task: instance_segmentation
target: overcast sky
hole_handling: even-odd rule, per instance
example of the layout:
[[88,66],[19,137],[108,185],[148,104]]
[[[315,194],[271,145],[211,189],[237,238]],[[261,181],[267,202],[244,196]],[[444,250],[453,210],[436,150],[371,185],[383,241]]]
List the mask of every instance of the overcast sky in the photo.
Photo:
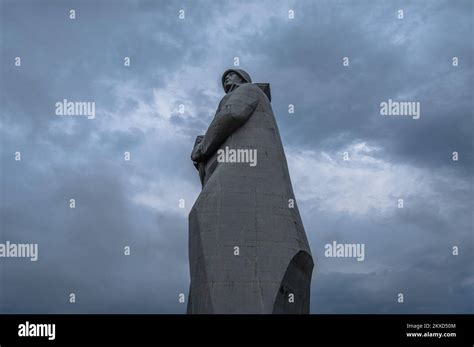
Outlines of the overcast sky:
[[[233,66],[235,56],[254,81],[271,83],[272,104],[282,137],[295,193],[315,261],[311,294],[311,313],[474,313],[473,212],[473,6],[472,0],[444,1],[255,1],[0,1],[1,86],[1,177],[0,242],[39,243],[39,260],[0,258],[0,313],[185,313],[186,305],[178,302],[179,293],[188,294],[189,281],[187,216],[200,190],[199,177],[189,158],[195,137],[205,132],[224,93],[220,84],[221,72]],[[421,102],[421,118],[380,115],[380,103],[389,100]],[[365,260],[325,257],[324,245],[332,242],[365,244]],[[62,100],[95,102],[96,117],[55,115],[55,103]],[[69,303],[69,293],[76,293],[76,304]],[[130,162],[122,159],[125,151],[132,153]],[[294,104],[295,114],[288,114],[288,104]],[[124,256],[124,246],[130,246],[131,256]],[[452,152],[459,152],[459,161],[452,161]],[[76,199],[76,209],[68,208],[71,199]],[[69,19],[69,10],[75,9],[76,19]],[[397,208],[398,199],[403,199],[405,208]],[[397,302],[399,292],[404,294],[404,303]],[[288,19],[288,10],[294,9],[294,19]],[[21,57],[21,66],[15,66],[15,57]],[[124,57],[130,57],[130,66],[124,66]],[[349,57],[349,66],[343,66],[343,57]],[[15,152],[21,152],[21,161],[15,161]],[[179,199],[185,199],[185,208],[179,208]],[[459,255],[453,255],[453,246],[459,247]],[[177,18],[182,8],[186,18]],[[453,57],[458,57],[458,66],[453,66]],[[350,160],[342,160],[346,151]]]

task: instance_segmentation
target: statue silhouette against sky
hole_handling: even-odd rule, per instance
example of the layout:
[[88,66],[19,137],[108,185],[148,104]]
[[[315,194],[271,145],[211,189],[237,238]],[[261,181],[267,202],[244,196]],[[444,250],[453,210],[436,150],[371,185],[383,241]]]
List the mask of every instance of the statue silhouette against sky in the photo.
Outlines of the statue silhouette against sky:
[[[309,313],[310,301],[310,288],[313,265],[311,253],[293,191],[283,147],[271,104],[270,85],[261,83],[253,84],[248,73],[239,69],[229,69],[222,76],[222,84],[226,94],[220,102],[215,115],[204,136],[197,137],[191,158],[199,172],[202,185],[202,190],[189,215],[189,255],[191,279],[187,313]],[[253,154],[256,160],[252,163],[246,162]]]

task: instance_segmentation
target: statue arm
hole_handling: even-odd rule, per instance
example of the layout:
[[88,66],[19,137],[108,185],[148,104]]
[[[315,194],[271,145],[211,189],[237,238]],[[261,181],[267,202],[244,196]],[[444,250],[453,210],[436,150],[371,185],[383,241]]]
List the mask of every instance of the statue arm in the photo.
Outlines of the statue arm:
[[[193,149],[193,152],[202,141],[202,140],[204,137],[204,135],[198,135],[196,138]],[[196,169],[199,171],[199,163],[193,160],[193,163]]]
[[228,137],[248,120],[258,105],[259,99],[258,92],[253,88],[258,88],[251,84],[243,84],[236,89],[216,114],[201,142],[196,146],[192,154],[192,160],[198,162],[206,160],[215,153],[219,147]]

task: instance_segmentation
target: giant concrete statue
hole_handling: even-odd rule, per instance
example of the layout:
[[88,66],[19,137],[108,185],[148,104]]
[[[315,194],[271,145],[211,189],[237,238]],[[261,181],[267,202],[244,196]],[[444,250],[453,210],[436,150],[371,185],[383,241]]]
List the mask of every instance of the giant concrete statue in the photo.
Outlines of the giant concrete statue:
[[285,313],[292,314],[309,313],[310,299],[310,286],[313,267],[313,261],[302,221],[296,204],[283,147],[271,104],[270,88],[268,84],[253,84],[249,75],[241,69],[231,69],[224,72],[222,82],[226,94],[220,102],[213,120],[204,136],[198,136],[191,157],[199,173],[203,188],[189,215],[189,255],[191,279],[187,313]]

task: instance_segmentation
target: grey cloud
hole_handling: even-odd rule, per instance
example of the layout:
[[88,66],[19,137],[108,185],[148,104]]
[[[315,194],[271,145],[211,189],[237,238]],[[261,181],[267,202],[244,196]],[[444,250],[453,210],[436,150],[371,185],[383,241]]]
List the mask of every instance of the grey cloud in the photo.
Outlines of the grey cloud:
[[[305,150],[337,152],[360,140],[380,148],[375,157],[393,165],[407,165],[424,171],[433,182],[431,200],[413,194],[405,197],[409,207],[402,211],[382,212],[375,210],[361,216],[320,210],[313,204],[319,197],[299,205],[317,265],[312,288],[312,313],[473,313],[472,293],[472,189],[455,183],[468,181],[472,176],[472,50],[468,43],[470,36],[470,1],[450,1],[385,2],[243,1],[239,7],[232,1],[185,1],[180,3],[147,1],[110,2],[106,1],[61,2],[3,1],[0,40],[2,48],[1,139],[1,241],[39,242],[41,259],[35,263],[11,259],[0,260],[0,312],[15,313],[38,312],[184,313],[184,306],[176,301],[179,293],[187,294],[189,279],[187,259],[187,219],[170,208],[168,212],[134,202],[133,198],[155,182],[183,182],[172,189],[180,196],[192,197],[189,187],[199,187],[198,178],[189,158],[194,136],[204,132],[220,97],[220,75],[236,55],[255,81],[271,82],[274,109],[285,146],[300,152]],[[173,111],[167,123],[173,134],[138,123],[120,128],[143,103],[154,108],[153,89],[166,88],[173,77],[189,89],[186,102],[193,105],[196,113],[191,117]],[[407,95],[423,103],[421,120],[383,118],[379,114],[379,102]],[[367,258],[362,264],[324,258],[324,244],[333,240],[367,243]],[[95,120],[54,118],[54,102],[64,99],[96,101],[100,116]],[[208,30],[231,11],[248,11],[237,25],[250,25],[256,29],[243,32],[222,26],[222,40],[209,40]],[[150,189],[149,193],[171,205],[177,202]],[[77,19],[71,23],[66,16],[69,8],[77,8]],[[66,206],[69,197],[77,197],[78,207],[73,211]],[[138,95],[120,94],[120,86],[131,86]],[[121,157],[126,150],[132,151],[132,163],[124,163]],[[396,10],[403,6],[407,19],[396,20]],[[78,292],[75,306],[67,302],[69,292]],[[406,293],[405,305],[395,301],[398,291]],[[186,9],[186,21],[177,20],[177,9]],[[22,68],[13,67],[13,57],[22,56]],[[460,256],[450,256],[452,245],[460,245]],[[452,151],[459,151],[461,160],[455,163],[450,160]],[[288,8],[295,8],[295,21],[286,19]],[[123,56],[131,56],[132,67],[123,67]],[[450,66],[452,56],[460,57],[460,67]],[[22,162],[13,161],[13,152],[22,151]],[[351,57],[351,67],[342,67],[343,56]],[[131,245],[132,256],[123,256],[123,246]],[[295,104],[296,114],[289,116],[287,110],[289,103]],[[443,174],[447,181],[435,181],[435,174]],[[184,67],[196,68],[191,76]],[[161,139],[166,136],[176,140],[166,142]],[[216,76],[203,76],[210,71]]]

